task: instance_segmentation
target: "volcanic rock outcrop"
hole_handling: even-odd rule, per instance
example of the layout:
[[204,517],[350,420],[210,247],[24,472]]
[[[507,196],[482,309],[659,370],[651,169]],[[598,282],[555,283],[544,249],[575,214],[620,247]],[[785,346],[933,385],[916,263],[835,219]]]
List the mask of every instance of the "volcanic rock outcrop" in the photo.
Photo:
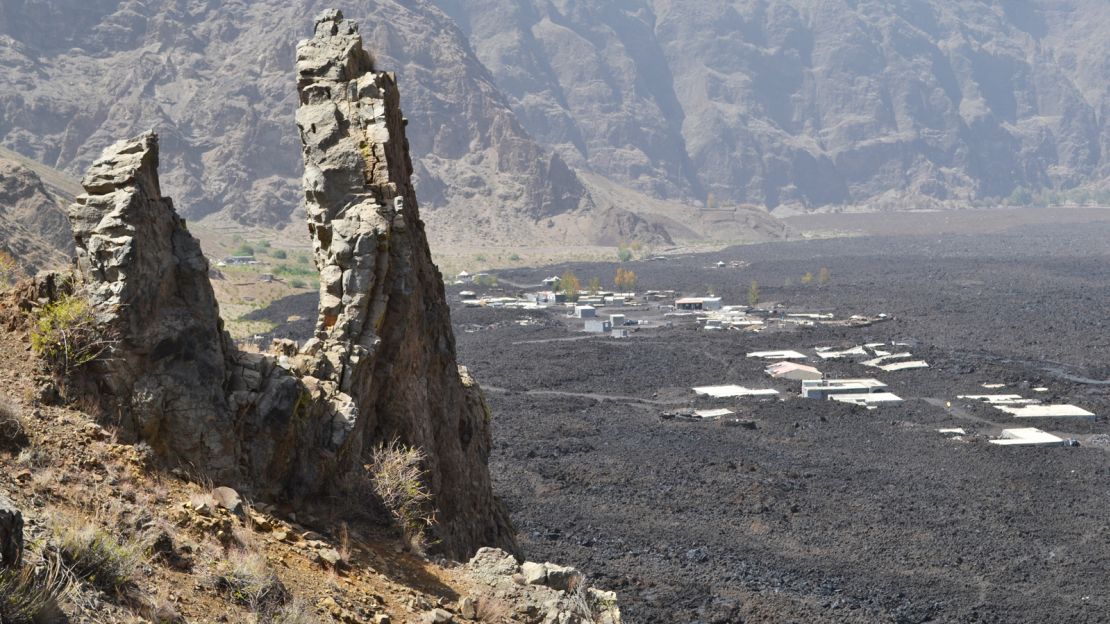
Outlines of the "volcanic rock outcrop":
[[[353,432],[355,441],[397,439],[427,450],[430,478],[444,530],[440,537],[448,544],[502,543],[512,539],[506,513],[492,494],[486,462],[490,450],[489,413],[479,390],[456,362],[454,341],[441,276],[432,261],[411,180],[412,168],[395,77],[375,70],[354,23],[332,9],[317,18],[314,37],[299,43],[297,50],[299,106],[296,117],[304,149],[306,207],[320,279],[320,307],[315,338],[305,345],[306,354],[318,357],[314,374],[338,385],[338,391],[350,395],[361,410]],[[493,522],[471,523],[468,518],[488,517],[493,512]]]
[[490,449],[489,412],[479,389],[457,362],[441,276],[432,261],[410,180],[411,168],[394,76],[374,71],[354,24],[333,10],[318,18],[315,37],[298,46],[299,89],[302,105],[296,116],[304,145],[306,204],[322,284],[317,336],[298,350],[295,344],[281,343],[274,357],[238,351],[224,331],[201,249],[158,186],[158,138],[152,133],[108,147],[83,180],[85,191],[69,209],[80,273],[103,330],[119,342],[80,376],[126,437],[146,441],[167,462],[249,490],[257,497],[278,497],[296,504],[349,495],[374,445],[393,440],[422,449],[437,521],[433,535],[443,553],[463,559],[484,544],[517,551],[507,512],[491,490],[487,462]]

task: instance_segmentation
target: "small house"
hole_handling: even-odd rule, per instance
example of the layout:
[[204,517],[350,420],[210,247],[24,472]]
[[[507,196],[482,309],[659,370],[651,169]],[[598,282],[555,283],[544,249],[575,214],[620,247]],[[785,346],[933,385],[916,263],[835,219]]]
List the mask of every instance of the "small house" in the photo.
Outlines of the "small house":
[[601,319],[589,319],[585,321],[584,327],[584,331],[591,333],[606,333],[610,331],[612,327],[610,321]]
[[596,318],[596,308],[589,305],[576,305],[574,309],[574,316],[577,318]]

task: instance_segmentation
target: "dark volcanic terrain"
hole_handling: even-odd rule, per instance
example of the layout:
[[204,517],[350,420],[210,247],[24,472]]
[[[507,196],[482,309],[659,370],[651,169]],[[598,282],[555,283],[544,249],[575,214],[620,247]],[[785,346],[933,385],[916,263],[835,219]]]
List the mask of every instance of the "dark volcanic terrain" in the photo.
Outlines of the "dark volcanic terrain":
[[[1107,324],[1110,307],[1110,221],[1085,225],[1024,227],[990,235],[844,239],[739,247],[722,253],[630,264],[639,276],[638,289],[676,289],[692,295],[711,289],[730,303],[743,303],[751,280],[760,282],[764,301],[838,315],[888,313],[895,319],[861,328],[813,327],[758,333],[698,330],[691,325],[635,332],[628,340],[588,337],[559,312],[454,307],[459,357],[486,389],[495,416],[492,467],[496,491],[506,499],[529,559],[565,561],[590,572],[596,585],[618,590],[628,622],[1105,622],[1110,616],[1105,569],[1110,557],[1110,393]],[[903,340],[931,369],[886,373],[847,361],[814,363],[832,377],[879,377],[906,402],[873,410],[797,398],[797,382],[770,381],[747,351],[795,348],[813,356],[812,347]],[[782,399],[720,401],[756,423],[755,429],[661,419],[662,411],[711,401],[696,400],[689,387],[718,383],[780,388]],[[955,399],[957,394],[984,394],[983,383],[1006,383],[1004,391],[1032,396],[1032,387],[1048,386],[1037,398],[1078,405],[1098,414],[1096,420],[1016,419],[992,408]],[[1004,428],[1034,426],[1080,442],[1079,447],[998,447],[985,442]],[[500,273],[502,281],[531,284],[568,266]],[[575,265],[583,284],[594,276],[610,281],[614,265]],[[800,285],[799,276],[828,267],[829,284]],[[935,431],[945,426],[968,429],[963,440],[949,439]],[[716,260],[752,262],[744,269],[712,268]]]

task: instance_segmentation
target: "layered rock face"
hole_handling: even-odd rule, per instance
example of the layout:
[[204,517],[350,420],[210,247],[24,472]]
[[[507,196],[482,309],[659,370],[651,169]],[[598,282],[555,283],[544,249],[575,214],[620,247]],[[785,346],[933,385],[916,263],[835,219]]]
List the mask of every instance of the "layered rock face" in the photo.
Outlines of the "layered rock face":
[[109,146],[84,177],[84,192],[69,210],[84,288],[107,334],[119,338],[111,353],[83,374],[126,437],[147,441],[163,459],[219,481],[241,485],[259,497],[277,497],[298,504],[352,495],[352,484],[375,444],[394,440],[423,449],[437,523],[433,529],[442,552],[462,559],[484,544],[518,550],[505,508],[492,494],[487,464],[490,448],[489,411],[478,388],[457,364],[442,279],[432,263],[410,178],[412,169],[393,75],[373,71],[354,24],[333,12],[320,17],[315,38],[302,43],[298,51],[299,87],[303,104],[296,117],[304,143],[306,204],[321,281],[321,305],[316,337],[301,349],[283,342],[274,357],[237,351],[224,329],[200,247],[159,187],[157,137],[150,133]]
[[512,533],[502,504],[493,497],[486,464],[490,449],[489,412],[476,386],[458,366],[442,279],[432,260],[412,184],[412,168],[394,75],[376,71],[354,23],[333,9],[317,18],[314,37],[299,43],[297,53],[299,106],[296,117],[304,149],[306,211],[321,279],[319,316],[314,339],[305,345],[304,353],[317,358],[313,373],[334,383],[360,407],[352,444],[395,439],[427,450],[430,479],[442,528],[440,539],[454,551],[466,544],[512,544]]

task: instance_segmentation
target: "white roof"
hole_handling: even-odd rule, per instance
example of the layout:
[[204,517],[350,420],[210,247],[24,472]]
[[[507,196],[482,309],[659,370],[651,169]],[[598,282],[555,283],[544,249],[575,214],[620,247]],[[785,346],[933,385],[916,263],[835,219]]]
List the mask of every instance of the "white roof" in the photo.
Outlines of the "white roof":
[[820,371],[814,367],[796,362],[782,361],[770,365],[765,369],[769,374],[782,373],[792,371],[805,371],[820,374]]
[[983,401],[995,405],[1029,403],[1033,401],[1029,399],[1024,399],[1021,395],[1013,394],[986,394],[984,395],[957,395],[959,399]]
[[881,403],[885,403],[902,402],[902,398],[890,392],[873,392],[871,393],[861,393],[839,394],[830,395],[830,399],[837,401],[862,405],[871,405]]
[[966,430],[962,428],[943,428],[936,430],[940,433],[945,434],[966,435]]
[[780,351],[765,351],[751,352],[747,354],[747,357],[754,357],[766,359],[806,359],[805,355],[796,351],[790,350],[782,350]]
[[696,416],[703,418],[718,418],[734,414],[735,412],[726,408],[698,410],[694,412]]
[[830,348],[819,348],[815,350],[818,356],[824,359],[836,359],[851,356],[859,355],[864,356],[868,355],[866,350],[861,345],[844,350],[835,351]]
[[1067,404],[1061,405],[1027,405],[1018,407],[1004,406],[998,406],[998,408],[1019,418],[1050,417],[1068,417],[1093,418],[1095,414],[1073,405]]
[[929,366],[924,360],[914,360],[913,361],[897,362],[879,366],[880,369],[884,371],[891,372],[902,370],[925,368]]
[[988,389],[997,389],[1002,388],[1007,385],[1003,383],[984,383],[981,387]]
[[805,389],[829,389],[852,388],[862,388],[860,389],[886,387],[886,384],[876,379],[870,378],[859,378],[855,379],[833,379],[811,380],[802,380],[802,387]]
[[1017,428],[1002,430],[1000,439],[990,440],[990,443],[998,445],[1063,445],[1063,439],[1056,436],[1035,428]]
[[901,352],[903,353],[891,354],[888,353],[884,354],[880,354],[875,358],[861,362],[864,366],[878,367],[890,360],[907,359],[912,357],[912,354],[908,352]]
[[772,389],[751,389],[736,385],[722,385],[718,386],[693,387],[695,394],[712,396],[716,398],[723,398],[745,396],[764,396],[777,395],[779,391]]

